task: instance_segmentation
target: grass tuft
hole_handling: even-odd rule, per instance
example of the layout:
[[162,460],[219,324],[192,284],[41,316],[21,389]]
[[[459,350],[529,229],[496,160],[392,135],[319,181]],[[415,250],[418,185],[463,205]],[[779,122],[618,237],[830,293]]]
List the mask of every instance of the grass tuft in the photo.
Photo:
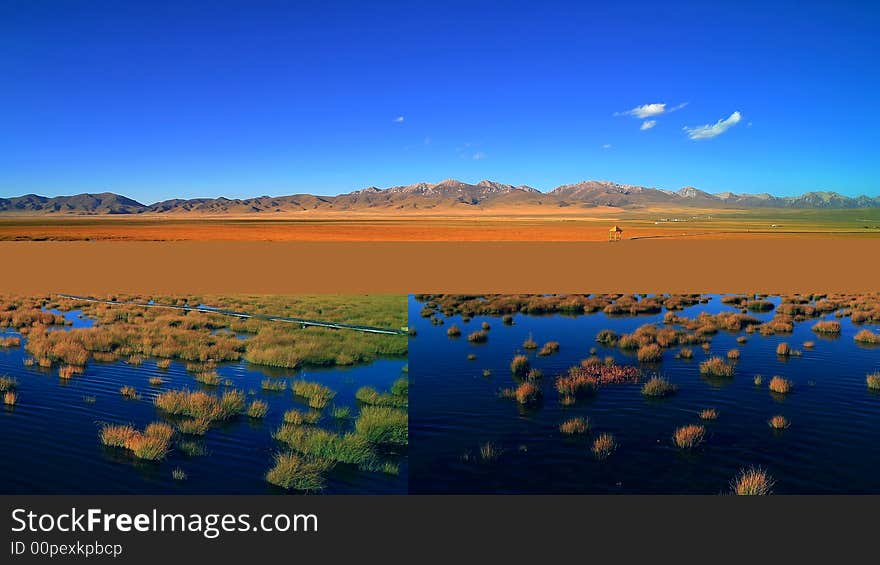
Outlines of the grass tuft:
[[665,397],[675,393],[677,391],[678,387],[662,377],[658,377],[654,376],[642,386],[641,391],[642,395],[650,397]]
[[586,434],[589,430],[589,421],[582,417],[576,417],[565,421],[558,427],[561,433],[570,435],[579,434]]
[[682,449],[692,449],[701,444],[704,440],[706,431],[704,426],[700,425],[691,424],[680,427],[674,432],[673,439],[676,446]]
[[765,470],[759,467],[750,467],[747,469],[743,469],[731,483],[731,489],[734,494],[739,495],[770,495],[775,482],[768,474]]

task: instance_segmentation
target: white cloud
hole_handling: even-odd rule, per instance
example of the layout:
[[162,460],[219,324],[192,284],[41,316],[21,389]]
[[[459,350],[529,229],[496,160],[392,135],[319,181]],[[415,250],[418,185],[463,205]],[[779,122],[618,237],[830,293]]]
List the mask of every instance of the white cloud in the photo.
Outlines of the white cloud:
[[651,103],[638,106],[628,111],[620,112],[615,112],[614,116],[620,116],[627,115],[636,117],[640,119],[659,115],[665,113],[666,103]]
[[473,154],[472,159],[475,160],[483,160],[489,157],[488,156],[485,152],[477,152]]
[[607,150],[612,148],[612,145],[607,143],[601,146],[601,148]]
[[646,120],[641,124],[640,129],[641,130],[647,130],[652,128],[657,124],[656,120]]
[[403,123],[405,120],[404,116],[399,116],[391,120],[395,123]]
[[710,139],[718,136],[726,131],[731,127],[739,123],[742,117],[740,111],[734,111],[728,118],[719,120],[713,125],[706,124],[701,126],[691,127],[684,127],[684,131],[686,131],[689,138],[693,140]]
[[667,113],[670,113],[681,109],[685,107],[690,103],[686,102],[683,102],[669,109]]

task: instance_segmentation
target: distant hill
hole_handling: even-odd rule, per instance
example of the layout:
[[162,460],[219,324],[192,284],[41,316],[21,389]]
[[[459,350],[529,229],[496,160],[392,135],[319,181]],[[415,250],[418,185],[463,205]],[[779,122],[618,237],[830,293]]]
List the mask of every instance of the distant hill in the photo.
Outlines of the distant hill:
[[90,215],[179,214],[238,215],[246,214],[318,211],[408,211],[431,210],[439,211],[508,209],[517,207],[563,208],[590,208],[605,206],[633,209],[662,205],[701,208],[768,208],[835,209],[880,207],[880,197],[849,197],[833,192],[810,192],[796,197],[779,197],[768,194],[709,193],[693,187],[685,187],[676,191],[593,180],[560,186],[546,193],[525,185],[516,186],[485,180],[474,185],[450,178],[438,183],[422,183],[384,188],[370,187],[337,196],[318,196],[306,194],[274,197],[264,196],[245,199],[214,198],[174,199],[147,205],[114,193],[82,194],[71,196],[45,197],[32,194],[0,200],[0,215]]

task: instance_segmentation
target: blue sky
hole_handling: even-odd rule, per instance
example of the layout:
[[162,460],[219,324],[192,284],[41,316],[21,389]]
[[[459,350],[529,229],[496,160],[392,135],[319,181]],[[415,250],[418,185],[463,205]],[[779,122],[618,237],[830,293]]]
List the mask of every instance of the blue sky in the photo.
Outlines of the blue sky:
[[597,6],[587,2],[272,2],[268,1],[156,2],[6,0],[0,10],[0,198],[32,192],[49,195],[112,191],[148,202],[174,197],[275,195],[296,193],[335,194],[360,188],[456,178],[474,182],[485,178],[547,190],[564,183],[594,178],[673,189],[689,184],[709,191],[796,193],[813,190],[876,195],[880,190],[880,149],[875,128],[880,62],[877,33],[880,9],[870,3],[692,2],[616,2]]

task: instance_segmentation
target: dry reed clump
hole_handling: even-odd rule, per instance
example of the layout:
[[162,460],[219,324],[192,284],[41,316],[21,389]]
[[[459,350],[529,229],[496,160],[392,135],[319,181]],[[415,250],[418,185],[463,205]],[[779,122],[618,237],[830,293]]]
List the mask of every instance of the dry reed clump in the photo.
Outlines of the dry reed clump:
[[609,329],[603,329],[597,334],[596,341],[609,346],[613,346],[617,344],[619,337],[617,333]]
[[735,372],[735,368],[733,364],[724,361],[721,357],[716,356],[700,363],[699,371],[701,375],[712,377],[719,377],[730,378],[734,376]]
[[513,316],[509,315],[504,315],[502,318],[502,323],[505,325],[513,325],[514,321]]
[[535,341],[530,333],[528,338],[523,342],[522,347],[527,350],[534,350],[538,348],[538,343]]
[[880,344],[880,334],[875,333],[868,329],[861,329],[854,337],[855,341],[863,344],[876,345]]
[[171,360],[169,359],[159,359],[156,363],[157,368],[164,370],[170,368],[171,364]]
[[596,393],[598,386],[598,381],[596,377],[579,370],[571,372],[566,376],[561,376],[556,379],[555,383],[555,387],[559,395],[563,400],[563,404],[571,404],[576,399],[591,396]]
[[770,495],[775,482],[764,469],[757,467],[748,467],[750,468],[741,470],[737,477],[731,483],[731,489],[734,494],[739,495]]
[[19,384],[15,378],[3,375],[5,376],[0,376],[0,392],[5,392],[15,390]]
[[406,411],[386,406],[365,406],[361,410],[355,422],[355,430],[358,435],[366,439],[370,444],[377,445],[402,446],[408,445],[408,415]]
[[673,439],[676,446],[682,449],[692,449],[701,444],[704,440],[706,431],[704,426],[700,425],[691,424],[680,427],[674,432]]
[[539,386],[531,382],[527,381],[522,383],[516,388],[515,395],[516,400],[520,405],[529,406],[536,404],[542,399],[542,392]]
[[692,359],[693,357],[693,351],[691,348],[687,347],[683,347],[679,350],[678,355],[678,357],[682,359]]
[[456,338],[461,336],[461,331],[459,327],[457,325],[453,324],[447,330],[447,336],[452,338]]
[[813,349],[815,346],[815,342],[811,341],[807,340],[809,341],[802,342],[804,343],[802,344],[805,349]]
[[485,330],[480,330],[470,333],[467,338],[469,342],[474,343],[485,343],[488,339],[488,332]]
[[503,453],[503,449],[491,442],[488,441],[480,446],[480,458],[482,462],[487,463],[496,461],[501,455]]
[[0,349],[5,348],[18,348],[21,344],[21,340],[18,336],[0,337]]
[[787,357],[792,354],[792,350],[789,344],[782,342],[777,345],[776,352],[777,356],[783,357]]
[[332,461],[318,457],[309,457],[291,453],[280,453],[275,456],[275,464],[267,473],[265,478],[267,482],[288,490],[295,490],[305,492],[312,492],[319,491],[325,488],[326,484],[325,474],[335,466]]
[[335,397],[336,392],[329,388],[319,383],[300,380],[295,380],[292,384],[293,393],[297,396],[307,399],[308,404],[311,408],[322,409]]
[[265,401],[259,400],[253,400],[248,406],[245,413],[249,418],[256,419],[261,419],[265,417],[268,412],[268,405]]
[[211,424],[211,421],[203,418],[187,418],[189,419],[182,420],[176,423],[177,428],[180,433],[187,435],[201,436],[205,435],[210,428]]
[[880,372],[877,372],[866,375],[866,381],[867,387],[871,390],[880,391]]
[[700,419],[705,420],[716,420],[718,417],[718,411],[713,408],[708,408],[702,410],[699,414]]
[[142,433],[129,425],[115,425],[107,424],[103,425],[100,434],[101,442],[107,446],[127,449],[137,458],[147,460],[161,460],[168,454],[170,442],[174,434],[173,428],[165,423],[157,422],[148,425]]
[[662,350],[658,344],[649,344],[640,347],[637,352],[637,358],[639,362],[650,363],[662,361]]
[[153,376],[155,377],[150,377],[148,381],[150,386],[158,387],[162,386],[164,384],[164,380],[160,377],[157,377]]
[[769,389],[773,392],[779,394],[787,394],[792,391],[793,386],[792,382],[780,376],[773,376],[769,383]]
[[768,420],[768,425],[772,428],[778,430],[786,429],[790,426],[790,422],[782,415],[776,415]]
[[560,348],[559,342],[555,341],[547,341],[542,347],[538,353],[539,356],[548,356],[554,354],[558,352]]
[[287,381],[282,379],[263,379],[261,382],[261,389],[265,391],[278,392],[284,392],[287,388]]
[[67,380],[71,378],[76,375],[84,373],[84,368],[79,366],[68,365],[64,365],[59,368],[58,375],[60,379]]
[[530,369],[530,363],[528,358],[524,355],[516,355],[512,360],[510,364],[510,368],[513,375],[518,377],[522,377],[526,375]]
[[182,481],[187,480],[188,477],[185,471],[179,467],[177,467],[172,470],[172,478],[177,481]]
[[595,439],[592,445],[591,450],[595,457],[600,460],[603,460],[610,456],[618,447],[617,443],[613,435],[605,433],[603,433]]
[[307,412],[302,412],[296,409],[292,409],[284,412],[283,419],[284,423],[298,426],[303,425],[314,425],[321,419],[321,413],[315,410],[311,410]]
[[674,394],[678,389],[677,385],[674,385],[664,378],[655,376],[646,382],[642,387],[641,391],[642,395],[650,397],[665,397]]
[[130,400],[136,400],[140,398],[140,396],[135,388],[131,386],[126,385],[120,388],[120,393],[123,398]]
[[732,349],[727,352],[727,358],[734,361],[739,359],[740,357],[740,351],[737,349]]
[[220,378],[218,374],[215,370],[205,370],[203,371],[195,372],[193,375],[194,380],[205,385],[210,386],[219,386],[220,382]]
[[192,392],[185,390],[172,390],[160,394],[155,398],[154,403],[160,409],[170,414],[188,416],[192,418],[212,421],[227,420],[241,413],[245,405],[245,394],[239,390],[228,390],[220,397],[201,391]]
[[763,382],[763,378],[761,374],[756,374],[753,379],[753,382],[755,386],[761,386]]
[[840,322],[834,321],[820,321],[815,324],[811,328],[813,332],[820,334],[833,335],[839,335],[841,331],[841,326]]
[[560,432],[567,435],[584,434],[589,431],[589,421],[582,417],[577,417],[564,421],[559,427]]
[[9,406],[15,406],[18,400],[18,396],[16,392],[12,390],[10,390],[3,393],[3,399],[4,405]]

